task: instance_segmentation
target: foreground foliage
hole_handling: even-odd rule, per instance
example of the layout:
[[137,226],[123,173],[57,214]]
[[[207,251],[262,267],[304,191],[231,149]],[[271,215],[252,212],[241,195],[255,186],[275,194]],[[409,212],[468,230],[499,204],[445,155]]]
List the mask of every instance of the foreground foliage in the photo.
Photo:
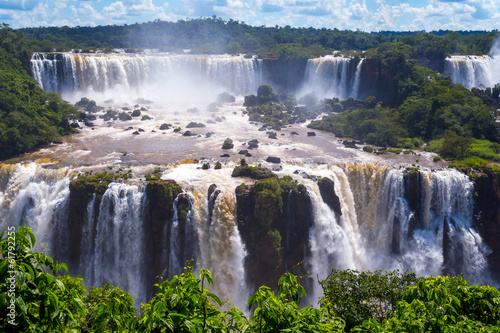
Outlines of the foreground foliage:
[[[411,272],[365,272],[333,270],[328,278],[321,282],[325,296],[320,300],[321,308],[301,305],[306,295],[305,290],[298,282],[298,277],[289,273],[280,278],[276,292],[262,285],[247,301],[248,309],[252,315],[248,318],[239,308],[221,309],[226,303],[208,290],[214,283],[210,271],[201,268],[196,275],[189,265],[183,273],[156,285],[158,292],[148,303],[142,304],[140,314],[133,306],[133,299],[128,293],[108,284],[100,288],[92,287],[89,292],[83,284],[83,279],[66,275],[66,265],[55,263],[46,254],[31,251],[37,242],[29,227],[18,227],[17,231],[2,232],[0,240],[1,252],[0,257],[0,331],[6,332],[253,332],[412,332],[498,332],[500,328],[500,292],[493,287],[470,285],[460,277],[440,277],[418,278]],[[13,312],[9,309],[11,301],[15,304]],[[11,288],[11,274],[15,279]],[[11,322],[10,313],[16,314]]]

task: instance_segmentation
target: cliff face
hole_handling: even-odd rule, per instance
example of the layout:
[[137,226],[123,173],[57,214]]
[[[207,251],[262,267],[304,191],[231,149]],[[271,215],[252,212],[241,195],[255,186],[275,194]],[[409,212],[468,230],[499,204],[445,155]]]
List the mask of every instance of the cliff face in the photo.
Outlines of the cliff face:
[[291,270],[296,274],[302,275],[309,269],[303,265],[293,268],[298,263],[305,260],[309,254],[308,240],[309,236],[309,230],[313,224],[312,213],[312,204],[305,187],[294,182],[289,177],[279,178],[274,178],[258,181],[252,186],[241,185],[236,188],[238,227],[242,238],[245,244],[248,254],[246,261],[246,269],[249,281],[256,288],[261,285],[276,286],[279,278],[287,271]]
[[304,80],[307,62],[307,59],[280,60],[264,59],[263,64],[264,82],[271,84],[278,91],[283,91],[288,93],[292,93],[296,91],[300,88]]
[[500,174],[486,169],[483,173],[475,177],[474,184],[475,195],[474,198],[474,220],[475,224],[478,229],[481,236],[492,251],[488,258],[490,270],[497,281],[500,280]]

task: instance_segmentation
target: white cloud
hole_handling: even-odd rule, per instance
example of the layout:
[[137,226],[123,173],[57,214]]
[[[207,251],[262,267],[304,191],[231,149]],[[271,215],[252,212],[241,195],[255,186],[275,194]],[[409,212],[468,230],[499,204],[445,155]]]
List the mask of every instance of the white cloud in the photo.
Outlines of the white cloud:
[[124,19],[127,14],[127,9],[121,1],[119,1],[111,4],[111,5],[104,8],[103,11],[104,16],[109,18],[116,19]]
[[500,0],[318,0],[176,0],[172,1],[160,0],[0,0],[0,22],[5,22],[14,27],[49,25],[98,25],[131,23],[149,21],[157,18],[170,21],[187,18],[206,17],[214,15],[227,19],[239,20],[254,25],[282,26],[286,25],[306,27],[308,26],[344,29],[353,29],[360,28],[367,31],[392,30],[401,30],[474,29],[490,30],[500,28]]

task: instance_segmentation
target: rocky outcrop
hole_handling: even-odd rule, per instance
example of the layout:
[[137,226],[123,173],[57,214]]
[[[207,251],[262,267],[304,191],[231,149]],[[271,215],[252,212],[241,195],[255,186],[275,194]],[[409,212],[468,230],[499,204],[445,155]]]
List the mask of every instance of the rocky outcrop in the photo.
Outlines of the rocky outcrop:
[[500,173],[486,168],[482,173],[476,173],[471,175],[474,181],[474,222],[482,238],[493,252],[488,257],[489,268],[493,276],[497,281],[500,280]]
[[144,225],[147,240],[146,245],[146,258],[147,262],[145,266],[150,268],[145,272],[146,276],[146,281],[151,281],[147,285],[147,294],[148,300],[154,291],[153,286],[156,282],[156,277],[161,275],[162,271],[168,266],[168,262],[162,260],[163,249],[168,248],[168,242],[170,238],[171,222],[174,215],[174,201],[178,195],[182,192],[182,188],[173,180],[165,180],[153,179],[148,181],[146,188],[147,204],[146,208],[147,216]]
[[[248,253],[246,260],[246,269],[250,283],[257,288],[262,285],[275,286],[282,275],[300,262],[305,260],[309,254],[308,250],[309,229],[313,225],[312,212],[312,204],[305,187],[298,184],[289,177],[278,178],[274,177],[258,181],[253,186],[241,185],[236,188],[238,227]],[[307,270],[305,266],[294,267],[294,274],[304,274]]]
[[335,192],[334,183],[331,179],[324,177],[318,179],[318,185],[322,199],[330,208],[334,212],[337,219],[342,215],[340,199]]

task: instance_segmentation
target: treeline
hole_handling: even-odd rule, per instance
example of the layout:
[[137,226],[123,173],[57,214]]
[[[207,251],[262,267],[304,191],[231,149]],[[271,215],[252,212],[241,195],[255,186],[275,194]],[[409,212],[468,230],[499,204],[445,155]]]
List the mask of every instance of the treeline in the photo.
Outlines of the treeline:
[[1,331],[31,332],[318,332],[498,332],[500,328],[500,292],[492,286],[470,285],[460,277],[437,277],[420,278],[408,271],[376,272],[341,271],[333,269],[325,280],[319,281],[325,294],[319,300],[319,309],[305,303],[306,293],[300,282],[301,278],[289,273],[280,278],[276,290],[262,285],[247,301],[249,316],[236,307],[226,310],[220,309],[226,302],[208,290],[214,282],[210,271],[202,268],[197,274],[188,265],[183,273],[158,283],[156,296],[141,306],[139,313],[134,307],[134,299],[127,292],[108,284],[87,289],[82,278],[68,275],[66,265],[58,263],[43,253],[33,252],[36,240],[29,227],[11,228],[0,235],[0,327]]
[[[68,103],[62,100],[58,94],[43,91],[34,79],[30,77],[23,66],[23,62],[31,56],[31,48],[37,46],[19,32],[14,31],[4,24],[0,29],[0,159],[28,151],[41,144],[50,143],[62,135],[73,133],[74,129],[70,127],[68,119],[76,115],[76,109]],[[24,67],[29,65],[25,63]]]
[[256,27],[231,19],[227,21],[214,16],[210,18],[189,19],[172,22],[156,20],[152,22],[120,26],[74,27],[44,27],[19,29],[28,37],[40,41],[41,51],[81,49],[87,50],[119,48],[130,49],[153,48],[165,51],[177,51],[188,48],[195,53],[248,53],[271,57],[281,56],[284,48],[292,47],[292,56],[309,57],[329,53],[333,50],[356,50],[361,51],[378,47],[386,43],[399,42],[409,45],[415,49],[415,55],[436,59],[452,54],[488,54],[494,38],[498,35],[497,31],[488,32],[482,31],[462,31],[458,32],[441,30],[436,32],[391,32],[385,31],[377,33],[321,28],[295,28],[290,26]]

